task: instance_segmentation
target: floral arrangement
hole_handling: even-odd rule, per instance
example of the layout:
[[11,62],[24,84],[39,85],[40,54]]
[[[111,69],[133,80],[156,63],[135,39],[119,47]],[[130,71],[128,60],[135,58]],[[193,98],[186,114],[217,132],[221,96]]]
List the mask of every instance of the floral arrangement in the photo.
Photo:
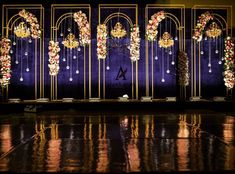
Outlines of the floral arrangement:
[[106,44],[107,34],[107,28],[105,24],[101,24],[97,26],[97,55],[98,59],[105,59],[107,54],[107,48]]
[[184,86],[188,86],[189,84],[189,70],[188,59],[187,54],[183,51],[179,51],[178,60],[178,65],[179,81],[179,85]]
[[52,76],[54,76],[58,74],[59,68],[59,54],[58,54],[60,50],[59,44],[58,42],[50,41],[49,44],[49,53],[48,51],[49,59],[49,65],[48,63],[49,70],[49,74]]
[[139,28],[138,26],[134,25],[132,29],[131,27],[130,38],[130,59],[133,61],[135,61],[139,60],[140,56],[140,43]]
[[224,52],[225,56],[224,61],[224,77],[225,85],[228,89],[232,89],[234,87],[235,81],[234,69],[235,65],[234,58],[234,41],[230,38],[232,37],[227,37],[225,41],[225,48]]
[[84,46],[90,43],[91,41],[91,36],[90,25],[88,21],[87,20],[86,14],[81,11],[74,13],[73,18],[74,16],[74,21],[78,24],[79,30],[79,40],[81,45]]
[[200,42],[202,39],[203,32],[208,21],[213,19],[213,17],[210,13],[210,11],[209,13],[208,11],[200,15],[198,20],[197,23],[196,27],[195,27],[193,36],[192,38],[196,40],[198,42]]
[[11,58],[9,54],[10,49],[11,47],[11,43],[10,39],[4,38],[2,38],[0,42],[0,56],[1,72],[2,78],[0,79],[0,83],[2,87],[6,87],[9,83],[11,76]]
[[19,16],[23,17],[30,25],[31,36],[35,39],[40,38],[41,32],[38,22],[37,18],[33,14],[28,12],[24,9],[19,12]]
[[146,35],[148,40],[151,41],[155,41],[157,36],[158,32],[157,28],[159,24],[165,17],[165,12],[163,11],[159,11],[161,12],[158,12],[151,16],[151,18],[148,23],[146,29]]

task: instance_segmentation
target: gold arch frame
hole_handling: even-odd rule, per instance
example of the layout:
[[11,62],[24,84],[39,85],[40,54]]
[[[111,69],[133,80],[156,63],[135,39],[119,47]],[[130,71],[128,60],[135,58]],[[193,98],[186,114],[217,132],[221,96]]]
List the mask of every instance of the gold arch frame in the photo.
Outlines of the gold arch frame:
[[[80,10],[84,9],[88,10],[89,15],[88,19],[91,29],[91,8],[89,4],[52,4],[51,7],[51,37],[50,35],[51,40],[53,40],[57,41],[57,33],[59,29],[59,27],[65,18],[72,17],[73,19],[73,13],[71,12],[62,14],[56,21],[55,15],[55,11],[57,10],[68,9]],[[83,92],[84,90],[84,98],[82,99],[86,99],[87,97],[87,91],[88,91],[88,95],[90,99],[91,95],[91,42],[88,46],[89,52],[88,57],[88,90],[87,89],[86,76],[87,76],[86,69],[87,69],[86,64],[86,48],[87,46],[84,46],[84,65],[83,63],[84,71],[84,80],[83,78],[84,87]],[[51,83],[50,92],[50,96],[51,100],[58,100],[57,96],[58,90],[58,79],[57,81],[58,75],[54,76],[50,76],[50,85]]]
[[111,14],[107,17],[106,18],[104,22],[102,22],[106,25],[112,18],[119,17],[121,17],[127,20],[130,25],[133,26],[133,24],[130,18],[128,18],[130,17],[126,15],[126,14],[118,12],[116,12]]
[[[99,20],[98,20],[100,25],[101,23],[101,10],[104,9],[134,9],[135,11],[135,24],[138,25],[138,4],[99,4],[98,13]],[[105,72],[105,60],[100,60],[99,58],[98,63],[98,97],[101,98],[101,77],[103,78],[102,84],[103,86],[103,91],[102,89],[103,96],[102,98],[105,99],[105,94],[106,92],[105,87],[106,83]],[[131,61],[132,71],[132,99],[138,99],[138,61],[134,62]],[[111,19],[118,16],[119,14],[119,17],[122,17],[127,20],[130,25],[133,26],[133,22],[132,21],[125,13],[115,12],[113,13],[112,13],[106,17],[103,23],[105,24]],[[102,77],[101,74],[101,61],[102,63]],[[135,73],[135,80],[134,77],[134,71]],[[134,65],[135,63],[135,67]]]
[[[20,17],[18,13],[11,16],[9,20],[8,18],[9,16],[8,11],[11,10],[19,10],[19,11],[23,9],[30,10],[39,10],[40,12],[40,16],[38,19],[40,28],[42,33],[41,32],[41,37],[38,39],[36,39],[35,46],[35,53],[34,55],[35,59],[34,61],[35,65],[34,70],[35,68],[34,75],[34,97],[35,101],[38,97],[43,99],[44,95],[44,7],[40,4],[13,4],[15,5],[9,4],[4,4],[2,7],[2,36],[6,35],[7,39],[9,35],[9,31],[13,31],[13,27],[16,21],[17,21],[23,18],[21,17]],[[5,90],[3,87],[2,90],[3,95],[5,95],[5,99],[8,99],[9,89],[8,84]],[[38,56],[39,58],[39,69],[37,66]],[[38,82],[38,72],[39,74],[39,85]],[[39,42],[39,46],[38,44],[37,42]],[[38,55],[39,52],[39,57]],[[39,92],[38,90],[39,87]]]
[[[198,46],[195,40],[194,39],[191,43],[191,90],[191,97],[202,97],[201,92],[201,66],[200,43],[199,41]],[[211,10],[222,10],[226,11],[227,15],[226,14],[226,19],[220,15],[216,13],[211,13],[215,16],[214,20],[217,20],[217,23],[219,21],[219,23],[222,24],[219,18],[223,21],[225,25],[226,35],[231,35],[232,37],[232,6],[230,5],[194,5],[191,10],[191,21],[193,21],[191,25],[192,25],[191,28],[194,28],[196,25],[197,20],[198,16],[196,16],[196,11],[199,10],[206,10],[204,11]],[[228,89],[226,89],[226,95],[228,95]],[[199,49],[198,50],[197,52],[196,50],[197,46]],[[224,32],[224,28],[222,28],[222,32],[223,30]],[[221,26],[225,27],[222,25],[220,26],[223,27]]]
[[[155,9],[160,11],[161,7],[162,8],[166,9],[165,11],[168,9],[174,9],[181,10],[180,20],[177,16],[176,16],[171,13],[167,12],[164,13],[166,14],[166,18],[164,19],[168,18],[174,22],[179,35],[179,50],[185,50],[185,25],[185,5],[181,4],[168,4],[170,5],[164,4],[147,4],[145,8],[145,28],[146,28],[148,21],[148,15],[149,9]],[[146,72],[146,96],[151,96],[152,96],[152,99],[154,99],[155,90],[154,81],[154,69],[155,69],[153,65],[154,65],[153,54],[153,40],[151,43],[151,81],[150,83],[149,76],[149,51],[148,46],[149,48],[149,42],[147,39],[147,37],[145,37],[145,48]],[[150,94],[150,88],[149,90],[150,85],[151,83],[151,95]]]

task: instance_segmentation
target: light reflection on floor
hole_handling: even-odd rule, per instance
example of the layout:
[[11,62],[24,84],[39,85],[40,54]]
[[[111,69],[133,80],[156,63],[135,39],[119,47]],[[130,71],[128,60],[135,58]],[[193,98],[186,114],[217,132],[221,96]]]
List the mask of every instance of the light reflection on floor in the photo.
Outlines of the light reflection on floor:
[[219,113],[207,114],[171,114],[129,115],[120,115],[116,114],[108,115],[85,115],[67,114],[51,115],[47,113],[41,113],[38,115],[12,116],[0,118],[0,171],[23,172],[111,172],[140,172],[163,171],[205,171],[228,170],[235,170],[235,117]]

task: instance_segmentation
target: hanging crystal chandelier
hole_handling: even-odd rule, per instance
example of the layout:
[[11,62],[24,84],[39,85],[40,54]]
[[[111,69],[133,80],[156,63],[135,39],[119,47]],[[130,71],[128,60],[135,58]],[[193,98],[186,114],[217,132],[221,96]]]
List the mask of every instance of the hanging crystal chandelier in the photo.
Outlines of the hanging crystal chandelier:
[[209,27],[206,31],[206,35],[211,38],[215,38],[220,36],[222,34],[222,30],[220,28],[217,24],[216,22],[212,22]]
[[111,34],[114,38],[118,38],[118,39],[123,37],[126,36],[127,33],[125,29],[120,22],[117,22],[114,27],[115,28],[111,30]]
[[71,49],[76,48],[79,46],[79,43],[75,37],[76,36],[72,33],[68,34],[68,35],[62,43],[64,46]]
[[171,33],[165,32],[164,32],[162,36],[163,37],[160,37],[159,43],[159,47],[167,48],[173,46],[174,45],[174,41],[171,35],[169,34]]
[[14,27],[14,33],[15,33],[17,37],[24,38],[26,38],[30,36],[30,30],[25,23],[26,22],[20,22],[20,24],[18,26]]

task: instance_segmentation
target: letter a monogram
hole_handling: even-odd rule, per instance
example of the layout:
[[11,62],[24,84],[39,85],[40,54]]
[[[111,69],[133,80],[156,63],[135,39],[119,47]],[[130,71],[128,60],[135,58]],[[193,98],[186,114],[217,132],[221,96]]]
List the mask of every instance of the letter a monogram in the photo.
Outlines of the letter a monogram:
[[116,77],[116,80],[120,80],[121,77],[123,79],[121,80],[126,80],[126,76],[125,76],[127,71],[127,67],[124,71],[123,68],[120,66],[118,73]]

